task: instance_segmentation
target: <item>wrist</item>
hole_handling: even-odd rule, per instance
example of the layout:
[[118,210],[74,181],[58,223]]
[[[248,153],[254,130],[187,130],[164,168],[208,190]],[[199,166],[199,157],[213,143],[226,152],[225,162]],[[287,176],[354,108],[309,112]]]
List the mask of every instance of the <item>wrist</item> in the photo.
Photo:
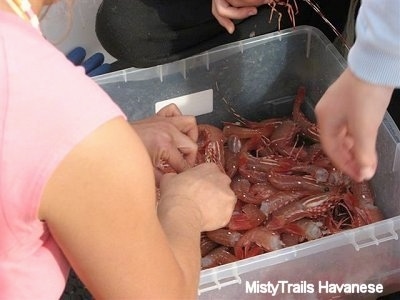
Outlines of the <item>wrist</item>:
[[350,81],[356,84],[354,86],[363,88],[365,90],[373,90],[383,94],[390,97],[394,90],[394,87],[390,86],[381,85],[367,81],[359,77],[354,71],[349,68],[347,68],[345,72],[349,75],[347,76],[352,80]]
[[161,198],[157,208],[157,212],[160,222],[164,225],[175,225],[180,226],[181,223],[192,232],[200,233],[202,226],[202,219],[200,210],[194,204],[190,199],[186,198],[179,199],[179,204],[176,196],[174,199],[167,199],[161,195]]
[[352,94],[351,99],[359,99],[359,105],[371,101],[380,106],[385,106],[385,110],[389,103],[395,87],[380,85],[373,83],[367,81],[359,77],[349,68],[347,68],[344,73],[341,82],[340,89],[351,91]]

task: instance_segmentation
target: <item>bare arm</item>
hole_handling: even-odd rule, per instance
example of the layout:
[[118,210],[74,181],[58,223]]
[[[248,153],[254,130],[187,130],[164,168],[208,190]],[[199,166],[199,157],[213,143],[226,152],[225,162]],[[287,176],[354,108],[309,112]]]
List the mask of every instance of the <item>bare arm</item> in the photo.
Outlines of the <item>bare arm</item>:
[[[191,174],[170,175],[163,181],[165,198],[161,199],[159,212],[161,224],[157,216],[154,175],[148,153],[131,127],[123,119],[119,118],[108,122],[96,130],[71,151],[52,176],[45,189],[38,216],[47,223],[52,234],[79,276],[96,298],[155,298],[160,299],[195,298],[200,267],[199,240],[201,230],[210,225],[202,209],[196,204],[202,201],[201,196],[196,197],[205,186],[201,184],[193,190],[186,193],[184,188],[177,183],[192,179]],[[202,182],[214,191],[220,191],[224,207],[218,205],[219,201],[214,201],[216,211],[211,219],[226,223],[233,208],[234,198],[229,189],[229,180],[223,174],[217,175],[217,166],[208,165],[206,174],[215,176],[210,180]],[[216,181],[221,187],[212,187],[212,181]],[[179,190],[172,194],[171,190]]]

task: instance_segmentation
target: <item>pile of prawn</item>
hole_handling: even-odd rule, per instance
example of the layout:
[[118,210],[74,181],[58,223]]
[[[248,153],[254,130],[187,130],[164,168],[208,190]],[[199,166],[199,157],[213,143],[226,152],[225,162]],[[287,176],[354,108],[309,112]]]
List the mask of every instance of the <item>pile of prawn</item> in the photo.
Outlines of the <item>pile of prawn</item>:
[[285,118],[268,119],[260,122],[244,121],[240,124],[224,122],[222,129],[206,124],[198,124],[199,132],[197,163],[214,162],[232,179],[231,186],[238,199],[235,209],[227,226],[210,232],[203,232],[201,236],[202,269],[210,268],[319,238],[338,232],[372,223],[383,219],[382,213],[374,203],[374,196],[368,182],[357,183],[334,167],[321,148],[317,126],[308,119],[300,109],[305,98],[305,87],[300,87],[294,101],[292,115]]

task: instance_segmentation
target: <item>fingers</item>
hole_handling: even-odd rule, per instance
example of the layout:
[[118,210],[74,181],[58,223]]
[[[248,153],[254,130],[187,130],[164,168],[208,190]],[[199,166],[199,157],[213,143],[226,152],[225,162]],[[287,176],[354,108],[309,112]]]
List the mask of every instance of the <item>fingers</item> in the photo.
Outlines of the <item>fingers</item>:
[[183,135],[181,135],[179,140],[176,141],[177,146],[173,146],[169,149],[170,155],[168,162],[177,172],[181,172],[194,165],[196,161],[197,153],[197,148],[198,150],[197,144]]
[[220,10],[222,9],[221,7],[224,3],[225,1],[214,0],[212,3],[212,13],[220,25],[225,28],[228,32],[228,33],[232,34],[234,32],[235,28],[235,26],[233,22],[228,18],[221,15]]
[[[347,130],[344,126],[340,129],[323,121],[323,117],[322,120],[318,121],[319,126],[320,130],[320,140],[324,151],[329,158],[336,167],[349,176],[354,179],[358,177],[357,164],[355,163],[354,156],[352,150],[354,143],[352,139],[349,135]],[[339,120],[336,121],[340,122]]]
[[214,15],[220,25],[226,29],[229,34],[231,34],[233,33],[235,29],[235,25],[234,24],[229,18],[225,18],[218,15]]
[[198,145],[191,138],[181,132],[175,125],[170,122],[160,121],[154,123],[156,126],[146,135],[148,140],[147,142],[149,150],[154,166],[158,166],[166,163],[177,172],[181,172],[194,165],[196,160]]
[[[196,162],[197,152],[197,144],[194,145],[196,146],[191,148],[189,147],[181,147],[183,146],[178,147],[180,153],[183,154],[183,159],[185,160],[186,164],[185,169],[188,167],[194,166],[195,162]],[[182,170],[184,170],[183,168]],[[179,169],[178,171],[180,171]]]
[[194,116],[183,116],[177,106],[173,103],[161,109],[156,115],[167,118],[167,121],[172,124],[175,128],[170,127],[169,132],[173,138],[174,145],[169,145],[166,150],[170,152],[168,155],[163,150],[163,159],[169,163],[177,172],[181,172],[187,168],[194,165],[196,159],[197,151],[198,128],[196,120]]
[[168,121],[174,124],[180,131],[188,136],[196,143],[198,136],[197,124],[196,120],[194,116],[183,116],[177,105],[172,103],[162,108],[162,109],[157,112],[156,116],[168,118]]
[[164,117],[169,117],[182,116],[182,114],[177,105],[173,103],[172,103],[168,105],[159,110],[156,114],[156,115]]
[[[174,145],[170,145],[170,150],[173,155],[171,155],[168,162],[170,163],[172,167],[178,167],[174,170],[180,172],[186,169],[186,168],[194,165],[196,159],[198,146],[197,148],[198,130],[197,123],[195,118],[191,116],[176,116],[178,117],[169,118],[168,120],[174,127],[170,128],[169,132],[172,136]],[[184,160],[185,164],[181,161]]]
[[377,130],[370,130],[370,134],[366,134],[368,130],[356,128],[356,130],[348,128],[350,130],[342,134],[337,135],[324,132],[321,135],[321,141],[324,150],[334,165],[354,180],[359,182],[371,179],[375,173],[377,165],[377,158],[375,141],[377,137]]
[[170,153],[169,159],[167,161],[176,171],[180,172],[194,165],[196,160],[197,153],[198,147],[196,143],[187,136],[179,132],[179,133],[175,134],[174,139],[174,144],[170,145],[168,150]]
[[[216,7],[218,15],[222,17],[227,18],[234,20],[238,20],[245,19],[250,16],[258,14],[257,13],[257,8],[255,7],[243,7],[225,6],[221,6],[217,8]],[[221,0],[217,0],[215,1],[219,1]]]
[[226,0],[231,6],[238,7],[257,7],[264,4],[267,4],[272,1],[268,0]]
[[198,129],[196,120],[194,116],[174,116],[176,117],[170,118],[167,120],[172,123],[179,131],[189,137],[193,142],[197,142],[198,136]]
[[357,157],[358,153],[355,153],[354,149],[356,141],[354,137],[354,129],[349,129],[349,117],[346,113],[347,107],[338,98],[334,89],[328,89],[316,106],[315,111],[319,128],[321,144],[325,153],[330,159],[332,161],[333,165],[356,181],[360,181],[359,170],[359,165],[357,161]]
[[316,106],[315,111],[320,132],[321,143],[324,150],[335,166],[351,177],[353,180],[360,181],[371,179],[375,172],[377,167],[377,162],[376,143],[379,127],[384,117],[385,112],[389,104],[393,88],[384,87],[370,84],[358,78],[352,73],[350,69],[346,69],[342,74],[327,90]]
[[235,31],[235,26],[232,20],[237,20],[244,19],[250,16],[257,14],[257,7],[253,6],[235,7],[240,5],[241,1],[231,1],[234,5],[233,7],[228,1],[224,0],[213,0],[212,5],[212,13],[219,23],[222,26],[231,34]]
[[177,148],[172,146],[167,149],[161,149],[161,151],[159,155],[158,161],[166,161],[175,171],[179,173],[189,168],[194,165],[195,161],[195,155],[193,158],[193,150],[192,152],[191,150],[189,155],[185,156],[183,152]]
[[158,115],[144,120],[132,122],[131,126],[140,137],[149,153],[151,157],[153,164],[156,168],[163,164],[168,163],[175,171],[180,172],[194,165],[196,160],[198,131],[196,120],[194,116],[188,116],[176,115],[179,111],[175,105],[171,105],[160,111],[162,116]]
[[349,130],[353,140],[353,146],[351,149],[354,159],[355,163],[354,170],[352,176],[355,180],[359,181],[368,180],[372,178],[375,173],[377,166],[377,162],[376,143],[378,132],[379,124],[373,124],[369,122],[364,122],[363,123],[361,119],[359,122],[351,122],[349,125]]

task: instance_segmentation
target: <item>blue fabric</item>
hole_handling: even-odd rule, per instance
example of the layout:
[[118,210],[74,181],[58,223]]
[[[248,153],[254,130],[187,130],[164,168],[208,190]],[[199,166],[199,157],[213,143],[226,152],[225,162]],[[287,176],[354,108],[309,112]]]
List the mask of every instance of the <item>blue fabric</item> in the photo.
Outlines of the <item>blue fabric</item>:
[[66,55],[67,59],[71,61],[74,65],[78,66],[80,65],[84,68],[87,75],[91,77],[101,75],[110,72],[111,68],[110,64],[104,62],[104,56],[102,53],[98,52],[94,54],[85,60],[86,54],[86,50],[81,47],[77,47],[72,50]]

